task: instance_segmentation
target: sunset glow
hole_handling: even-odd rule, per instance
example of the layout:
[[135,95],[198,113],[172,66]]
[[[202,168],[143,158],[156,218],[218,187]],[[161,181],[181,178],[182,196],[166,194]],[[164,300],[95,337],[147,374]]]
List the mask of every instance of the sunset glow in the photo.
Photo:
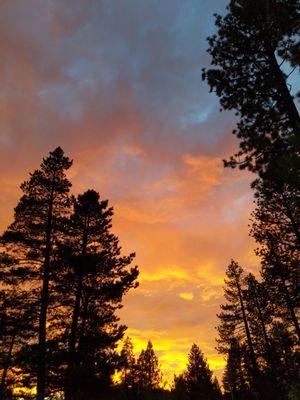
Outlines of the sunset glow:
[[209,65],[206,38],[214,30],[212,14],[225,8],[227,0],[121,1],[101,2],[80,0],[75,2],[63,1],[10,0],[1,2],[0,11],[1,60],[0,69],[2,93],[0,100],[1,191],[0,196],[0,227],[2,232],[12,220],[13,210],[21,194],[18,186],[40,163],[41,158],[59,145],[75,163],[69,172],[75,195],[93,187],[114,208],[113,231],[118,235],[125,254],[136,252],[136,263],[140,269],[139,287],[127,294],[120,314],[121,322],[129,326],[126,335],[132,338],[137,356],[151,339],[164,373],[164,379],[170,385],[174,376],[185,368],[191,344],[197,343],[208,359],[209,365],[220,378],[225,362],[215,349],[217,315],[223,296],[224,271],[231,258],[235,258],[246,268],[255,272],[258,264],[253,251],[254,244],[248,235],[248,219],[253,206],[253,195],[249,187],[252,177],[249,173],[223,168],[223,161],[239,146],[231,133],[235,122],[233,114],[219,112],[218,100],[201,79],[201,68]]

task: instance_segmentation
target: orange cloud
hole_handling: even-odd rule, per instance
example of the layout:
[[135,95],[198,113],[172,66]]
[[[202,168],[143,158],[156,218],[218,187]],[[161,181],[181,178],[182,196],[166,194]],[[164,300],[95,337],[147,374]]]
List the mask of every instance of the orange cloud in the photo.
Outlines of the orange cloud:
[[184,293],[179,293],[179,297],[185,300],[186,300],[190,301],[194,299],[194,294],[191,292],[182,292]]
[[133,337],[137,352],[146,345],[147,340],[152,339],[160,357],[162,366],[169,380],[185,367],[187,354],[193,342],[199,344],[219,377],[225,362],[215,349],[217,314],[223,296],[222,288],[225,268],[232,256],[254,272],[259,261],[253,254],[253,243],[248,236],[247,220],[252,207],[252,195],[249,190],[250,176],[244,172],[223,170],[222,159],[232,154],[238,144],[230,133],[235,120],[231,114],[219,114],[216,98],[209,95],[206,85],[200,81],[199,70],[208,63],[205,38],[211,28],[211,15],[220,8],[220,0],[207,2],[206,8],[200,1],[175,2],[171,7],[162,7],[151,2],[108,2],[106,9],[101,2],[91,1],[88,8],[83,0],[48,2],[10,0],[1,3],[0,46],[1,55],[0,140],[1,159],[0,229],[4,230],[13,217],[13,209],[21,194],[18,186],[50,150],[60,145],[75,162],[69,174],[75,194],[93,187],[114,206],[113,230],[120,238],[125,253],[136,251],[140,272],[140,287],[125,297],[124,308],[120,311],[121,321],[129,326],[128,334]]

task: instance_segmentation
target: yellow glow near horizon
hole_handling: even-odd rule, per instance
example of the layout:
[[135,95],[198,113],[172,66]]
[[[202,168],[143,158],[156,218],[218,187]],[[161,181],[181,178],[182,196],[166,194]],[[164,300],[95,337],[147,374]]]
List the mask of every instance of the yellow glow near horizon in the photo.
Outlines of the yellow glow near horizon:
[[[180,340],[168,338],[165,332],[150,331],[144,332],[128,329],[127,334],[132,340],[136,359],[137,359],[141,351],[146,348],[148,340],[151,340],[154,350],[158,357],[161,370],[163,375],[162,386],[169,388],[171,388],[174,380],[174,375],[178,375],[183,372],[186,368],[188,360],[188,354],[192,344],[189,338],[183,338]],[[207,357],[208,364],[216,377],[221,381],[222,372],[225,365],[225,361],[223,357],[217,354],[214,354]],[[205,343],[197,343],[201,349],[205,348],[208,345]]]
[[28,394],[35,395],[36,393],[36,387],[30,388],[26,388],[22,387],[24,388],[15,388],[13,391],[14,394],[19,396],[24,395],[30,395]]

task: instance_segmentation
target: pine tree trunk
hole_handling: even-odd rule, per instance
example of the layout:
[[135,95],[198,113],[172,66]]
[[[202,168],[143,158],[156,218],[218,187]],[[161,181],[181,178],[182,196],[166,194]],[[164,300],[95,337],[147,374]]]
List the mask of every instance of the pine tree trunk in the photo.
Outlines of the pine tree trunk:
[[280,277],[284,293],[287,306],[293,323],[295,328],[296,333],[298,337],[299,343],[300,341],[300,329],[299,324],[295,311],[294,307],[293,307],[289,292],[288,291],[285,280],[281,273],[280,272]]
[[272,50],[268,44],[267,46],[268,56],[269,58],[271,70],[274,76],[274,82],[277,87],[279,92],[282,99],[282,103],[281,105],[283,109],[284,107],[287,115],[288,115],[290,122],[292,128],[295,136],[300,136],[300,117],[296,106],[291,95],[289,90],[287,86],[286,80],[280,68],[278,63],[273,48]]
[[248,347],[250,352],[250,356],[253,372],[253,385],[255,390],[254,395],[257,400],[260,400],[261,398],[260,394],[261,390],[259,371],[256,360],[253,344],[249,327],[247,318],[241,289],[240,284],[237,278],[236,279],[236,283],[237,285],[239,298],[242,312],[242,316],[246,334]]
[[45,250],[45,254],[43,268],[43,281],[41,293],[41,304],[39,320],[38,364],[37,377],[37,400],[44,400],[46,392],[46,331],[47,313],[49,301],[49,292],[50,270],[50,258],[52,247],[51,241],[52,239],[52,232],[53,204],[53,200],[54,194],[52,188],[50,196],[46,230]]
[[255,354],[251,336],[247,318],[244,303],[242,296],[240,284],[236,278],[236,281],[240,303],[241,308],[242,312],[242,316],[246,334],[248,347],[249,347],[251,361],[253,370],[255,374],[259,371],[257,366]]
[[283,275],[281,270],[282,266],[281,265],[280,260],[276,252],[272,249],[273,254],[275,258],[277,264],[279,268],[279,274],[278,274],[280,279],[282,288],[284,293],[286,305],[292,321],[295,328],[296,333],[298,337],[299,343],[300,341],[300,329],[298,320],[289,292],[286,283],[286,281]]
[[271,347],[269,339],[267,332],[265,321],[262,312],[261,307],[259,301],[257,292],[256,288],[254,288],[255,294],[255,301],[256,307],[258,311],[258,315],[260,323],[262,328],[266,349],[268,356],[269,359],[273,366],[272,359],[273,358],[272,356]]
[[[76,347],[77,336],[79,315],[81,306],[81,302],[83,283],[83,277],[79,270],[78,272],[78,276],[74,307],[73,311],[69,343],[68,358],[69,358],[68,362],[66,383],[65,394],[65,400],[74,400],[74,382],[72,378],[75,369]],[[87,234],[88,222],[83,235],[82,246],[82,259],[84,260],[86,254],[87,248]],[[84,268],[84,264],[82,267]]]
[[68,361],[67,373],[65,393],[65,400],[73,400],[73,387],[74,383],[72,379],[75,365],[76,349],[76,343],[80,306],[82,291],[82,278],[79,274],[77,285],[76,295],[74,307],[73,312],[71,330],[70,335],[68,355],[69,360]]
[[265,320],[262,311],[257,292],[256,287],[254,287],[255,295],[255,301],[258,312],[258,316],[262,329],[265,344],[266,352],[271,369],[272,373],[270,379],[271,386],[269,388],[270,395],[272,392],[272,399],[276,400],[277,399],[279,398],[277,389],[278,387],[276,379],[276,363],[274,362],[274,358],[273,354],[272,349],[268,335]]
[[285,207],[287,211],[287,215],[291,222],[292,228],[296,237],[298,244],[299,247],[300,245],[300,233],[298,225],[294,217],[293,213],[286,197],[284,193],[283,195],[282,195]]
[[87,317],[88,305],[88,301],[86,298],[84,302],[83,300],[82,311],[81,325],[78,337],[78,346],[77,351],[80,355],[82,353],[83,343],[84,334],[86,325]]

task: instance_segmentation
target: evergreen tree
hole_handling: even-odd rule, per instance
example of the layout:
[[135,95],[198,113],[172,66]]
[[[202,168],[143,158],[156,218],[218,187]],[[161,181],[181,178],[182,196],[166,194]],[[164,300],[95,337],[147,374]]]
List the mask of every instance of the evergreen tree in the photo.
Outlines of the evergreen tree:
[[259,245],[259,247],[256,252],[262,260],[262,271],[265,285],[268,289],[269,295],[272,299],[272,303],[277,306],[277,312],[285,320],[289,321],[295,333],[300,341],[300,328],[296,310],[300,306],[299,291],[299,242],[298,238],[299,222],[299,193],[296,189],[277,192],[273,191],[260,183],[258,187],[257,202],[257,206],[252,215],[252,225],[251,234]]
[[295,337],[291,332],[287,323],[285,322],[281,322],[274,320],[269,333],[275,367],[275,374],[277,381],[277,388],[283,398],[287,397],[289,391],[297,380],[299,368],[300,368],[300,354],[296,344]]
[[223,398],[221,388],[218,380],[217,377],[215,377],[213,378],[212,387],[212,395],[213,393],[212,399],[215,400],[221,400]]
[[12,370],[18,367],[16,358],[16,354],[26,343],[31,337],[34,332],[32,329],[32,317],[34,310],[28,299],[28,291],[24,290],[20,284],[18,273],[18,268],[15,259],[4,252],[0,254],[0,347],[0,369],[1,373],[0,384],[0,397],[6,397],[17,383],[18,377],[16,373],[12,374]]
[[136,389],[136,363],[134,354],[133,349],[133,345],[131,340],[128,336],[124,342],[120,355],[121,375],[121,385],[127,397],[129,397]]
[[298,314],[299,302],[299,218],[300,160],[299,156],[300,142],[300,117],[287,83],[288,77],[281,68],[282,64],[300,67],[297,55],[299,27],[299,0],[231,0],[227,8],[228,13],[224,17],[216,15],[217,34],[208,38],[213,68],[203,71],[203,77],[220,98],[221,107],[226,110],[235,110],[238,117],[237,129],[233,132],[240,140],[240,151],[225,162],[225,166],[246,168],[260,175],[252,184],[256,199],[256,208],[252,215],[252,225],[251,234],[258,244],[257,255],[262,259],[262,283],[258,282],[252,274],[243,279],[243,273],[233,262],[227,273],[225,296],[227,303],[221,306],[219,333],[219,351],[227,354],[228,363],[224,378],[224,387],[233,393],[229,384],[236,368],[230,354],[233,350],[230,345],[238,340],[242,354],[242,369],[245,380],[260,397],[285,399],[294,379],[298,356],[295,344],[300,337]]
[[182,400],[192,399],[203,400],[218,400],[222,399],[222,393],[218,381],[216,377],[212,378],[212,373],[202,352],[196,344],[193,344],[188,357],[188,363],[186,371],[179,375],[174,377],[174,385],[173,394],[175,399]]
[[227,280],[225,280],[224,295],[227,302],[221,305],[222,312],[218,315],[221,324],[218,327],[219,336],[218,343],[218,348],[221,353],[227,353],[230,348],[233,338],[238,337],[246,342],[252,363],[253,370],[257,371],[258,369],[251,335],[246,310],[244,294],[242,284],[243,286],[243,269],[236,262],[232,260],[228,267],[226,272]]
[[209,399],[212,397],[212,373],[209,368],[206,360],[204,356],[199,347],[194,343],[191,348],[190,352],[188,356],[188,361],[187,370],[185,376],[187,391],[191,400],[198,399],[200,400]]
[[27,298],[27,292],[17,292],[13,289],[9,290],[6,290],[5,297],[1,302],[0,325],[0,369],[1,373],[0,386],[0,394],[5,392],[8,388],[12,388],[17,385],[18,381],[22,382],[22,379],[18,379],[18,373],[11,373],[18,365],[17,357],[19,352],[32,337],[32,309],[26,304]]
[[246,303],[245,294],[243,286],[243,270],[236,262],[232,260],[228,267],[226,272],[227,278],[225,281],[224,296],[227,302],[221,305],[221,312],[218,316],[220,320],[220,323],[218,327],[219,339],[217,339],[218,345],[218,349],[220,353],[228,354],[233,340],[236,338],[240,341],[242,345],[246,344],[247,353],[250,363],[249,373],[251,377],[251,382],[253,390],[257,392],[260,390],[260,373],[257,360],[257,356],[255,352],[252,334],[251,334],[248,315],[246,307]]
[[144,393],[148,394],[158,389],[160,385],[162,377],[160,371],[159,364],[157,356],[154,351],[152,342],[149,339],[146,350],[142,350],[139,356],[137,363],[137,382],[139,394],[143,396],[143,392]]
[[[29,359],[36,355],[31,342],[35,340],[37,333],[37,325],[36,315],[38,311],[38,299],[35,295],[34,291],[28,286],[27,275],[27,269],[22,265],[27,260],[20,259],[16,259],[17,252],[13,256],[6,251],[6,242],[1,241],[0,245],[3,251],[0,255],[0,372],[0,398],[9,399],[13,396],[14,388],[19,387],[26,386],[30,389],[34,387],[36,381],[32,379],[35,373],[32,366],[36,366],[36,358],[33,364]],[[31,347],[30,357],[24,356],[24,349]]]
[[[63,334],[55,340],[59,349],[66,353],[66,365],[65,396],[66,400],[71,400],[85,398],[88,392],[91,399],[97,396],[99,389],[102,393],[111,386],[111,378],[117,363],[115,349],[118,341],[123,337],[126,327],[118,324],[119,319],[115,313],[121,306],[123,296],[129,289],[137,286],[136,279],[138,275],[137,267],[129,267],[135,255],[122,256],[118,238],[110,232],[113,209],[109,208],[107,200],[100,200],[99,194],[93,190],[89,190],[74,199],[73,206],[74,210],[68,223],[68,237],[58,251],[57,261],[61,268],[57,270],[55,277],[55,290],[58,294],[57,301],[63,308],[65,315],[61,329],[56,329]],[[58,357],[59,362],[64,357]],[[62,344],[67,343],[67,347]]]
[[244,370],[243,365],[243,353],[241,348],[237,339],[233,338],[231,342],[227,357],[227,361],[223,377],[223,385],[226,397],[230,398],[232,400],[241,400],[245,398],[249,390],[247,383],[247,375]]
[[271,345],[268,331],[268,327],[271,323],[274,312],[274,308],[270,301],[269,295],[263,283],[259,283],[256,279],[253,274],[249,273],[244,279],[245,287],[244,294],[248,317],[249,322],[251,329],[254,344],[257,356],[264,358],[269,365],[271,369],[275,368]]
[[299,0],[235,0],[229,2],[227,16],[216,15],[216,25],[219,33],[208,38],[209,50],[214,68],[203,71],[203,77],[220,98],[220,102],[223,109],[234,109],[239,117],[237,128],[234,132],[240,140],[240,150],[226,165],[238,166],[263,173],[268,166],[283,153],[294,154],[299,151],[300,117],[287,84],[287,77],[281,69],[279,57],[284,61],[288,62],[294,59],[293,53],[297,43],[297,33],[299,33],[298,8]]
[[186,385],[185,373],[182,373],[177,376],[175,374],[174,379],[174,387],[172,393],[175,400],[188,400],[187,383]]
[[21,186],[23,194],[15,210],[14,222],[8,228],[2,237],[7,247],[15,248],[15,253],[24,260],[22,267],[26,273],[27,285],[32,285],[32,293],[36,294],[40,299],[39,312],[37,324],[38,338],[37,360],[34,369],[36,373],[37,400],[44,400],[46,395],[47,375],[47,319],[50,300],[50,287],[53,271],[53,253],[64,232],[64,223],[69,211],[69,192],[71,184],[66,176],[66,172],[73,163],[64,154],[63,150],[58,147],[42,162],[40,169],[35,170],[30,176],[29,180],[24,182]]

